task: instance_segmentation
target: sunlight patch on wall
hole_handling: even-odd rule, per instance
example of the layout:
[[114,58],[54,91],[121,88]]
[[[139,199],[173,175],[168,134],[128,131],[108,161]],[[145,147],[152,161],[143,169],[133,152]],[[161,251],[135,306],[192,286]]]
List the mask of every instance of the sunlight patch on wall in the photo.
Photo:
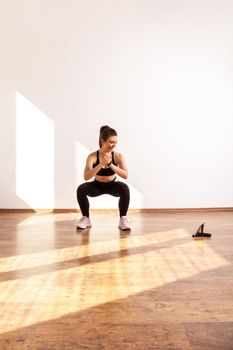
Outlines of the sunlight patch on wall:
[[16,96],[16,194],[33,208],[54,208],[54,124],[48,116],[40,110],[21,94],[17,91]]
[[77,186],[84,182],[84,180],[83,175],[86,162],[87,156],[91,153],[89,149],[88,149],[79,142],[77,141],[75,141],[74,146],[74,153],[75,157],[74,161],[76,174],[76,180]]
[[[76,171],[76,178],[77,186],[84,182],[83,174],[86,162],[87,155],[91,153],[90,150],[77,141],[76,140],[74,145],[75,149],[74,153],[75,155],[75,162],[74,160]],[[102,195],[93,199],[89,197],[90,207],[93,209],[110,209],[117,208],[118,204],[119,198],[108,195]],[[130,208],[143,208],[143,195],[133,186],[127,181],[123,179],[118,176],[118,180],[124,182],[129,186],[130,192]],[[91,181],[93,180],[88,180]]]
[[138,191],[135,187],[130,184],[129,182],[122,179],[121,181],[125,182],[129,187],[130,191],[130,208],[135,209],[140,209],[144,207],[144,202],[142,193]]

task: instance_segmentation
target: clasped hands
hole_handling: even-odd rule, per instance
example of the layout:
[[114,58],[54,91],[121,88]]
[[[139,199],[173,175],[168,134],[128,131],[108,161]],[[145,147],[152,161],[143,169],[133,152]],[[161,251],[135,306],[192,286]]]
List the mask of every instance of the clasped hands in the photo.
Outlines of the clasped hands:
[[110,165],[112,161],[112,155],[108,153],[105,153],[104,155],[100,157],[100,164],[102,167],[103,168],[108,168]]

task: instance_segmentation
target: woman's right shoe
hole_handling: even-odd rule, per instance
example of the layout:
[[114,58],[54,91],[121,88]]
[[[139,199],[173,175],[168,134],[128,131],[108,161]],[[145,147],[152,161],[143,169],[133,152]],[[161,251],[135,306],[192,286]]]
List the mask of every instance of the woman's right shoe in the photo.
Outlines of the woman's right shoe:
[[120,219],[118,227],[121,230],[131,230],[130,223],[126,216],[122,216],[121,218],[120,216]]
[[78,228],[76,229],[84,229],[89,228],[91,227],[91,223],[89,218],[87,216],[83,216],[78,222],[76,227]]

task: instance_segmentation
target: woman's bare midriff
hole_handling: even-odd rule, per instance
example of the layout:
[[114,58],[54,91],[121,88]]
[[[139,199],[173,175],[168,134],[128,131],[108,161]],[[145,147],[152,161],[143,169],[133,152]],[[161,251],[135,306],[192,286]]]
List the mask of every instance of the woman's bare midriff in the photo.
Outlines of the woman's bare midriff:
[[114,180],[116,176],[114,175],[116,174],[109,176],[104,176],[96,175],[95,178],[97,181],[102,182],[110,182]]

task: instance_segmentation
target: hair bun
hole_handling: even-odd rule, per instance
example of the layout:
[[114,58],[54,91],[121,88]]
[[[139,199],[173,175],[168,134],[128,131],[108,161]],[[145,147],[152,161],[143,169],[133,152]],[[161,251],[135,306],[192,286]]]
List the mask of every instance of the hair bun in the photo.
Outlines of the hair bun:
[[107,125],[105,125],[100,128],[100,132],[101,132],[105,129],[109,128],[109,126]]

